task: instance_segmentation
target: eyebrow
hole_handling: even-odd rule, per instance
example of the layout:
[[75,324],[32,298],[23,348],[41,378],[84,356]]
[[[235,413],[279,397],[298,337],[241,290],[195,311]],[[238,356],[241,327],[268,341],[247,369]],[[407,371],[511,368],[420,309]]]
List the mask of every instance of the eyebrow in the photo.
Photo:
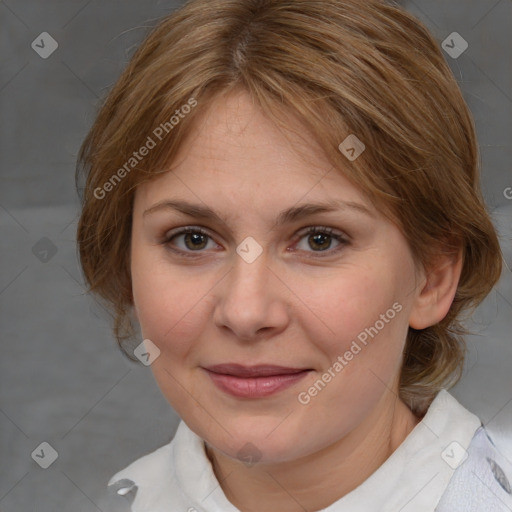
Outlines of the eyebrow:
[[[307,203],[289,208],[280,212],[275,223],[274,227],[294,222],[315,214],[338,212],[345,210],[352,210],[366,215],[375,219],[375,215],[364,205],[356,202],[339,200],[322,203]],[[188,216],[205,220],[212,220],[224,224],[225,220],[217,213],[206,205],[196,204],[180,200],[163,200],[144,211],[143,216],[149,215],[158,211],[171,209],[176,210]]]

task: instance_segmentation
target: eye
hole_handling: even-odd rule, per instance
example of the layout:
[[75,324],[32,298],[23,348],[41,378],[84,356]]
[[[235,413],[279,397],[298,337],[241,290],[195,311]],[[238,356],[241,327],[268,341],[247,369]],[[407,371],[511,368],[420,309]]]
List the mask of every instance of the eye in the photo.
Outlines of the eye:
[[[312,248],[314,253],[323,252],[328,252],[331,254],[340,250],[346,245],[348,244],[348,240],[340,233],[335,232],[332,228],[316,226],[313,226],[308,228],[300,234],[299,243],[295,245],[301,250],[308,252],[308,248]],[[333,240],[338,244],[333,250],[330,251]],[[304,242],[301,246],[302,239]]]
[[[202,252],[202,249],[208,248],[208,242],[212,242],[216,246],[211,237],[207,232],[197,227],[186,227],[186,228],[168,233],[166,234],[162,243],[174,252],[180,253],[185,256],[189,256],[193,257],[196,255],[186,254],[193,252]],[[175,240],[182,241],[181,247]]]
[[[186,257],[198,257],[204,249],[213,249],[218,246],[208,232],[198,227],[186,227],[169,232],[164,237],[162,244],[172,251]],[[298,249],[305,252],[321,253],[325,252],[329,255],[340,250],[350,242],[340,233],[334,232],[333,228],[317,226],[312,226],[301,232],[298,236],[299,241],[291,251],[294,252]],[[333,240],[336,242],[337,246],[331,250]],[[323,257],[323,255],[317,254],[315,256]],[[213,245],[208,246],[209,243]]]

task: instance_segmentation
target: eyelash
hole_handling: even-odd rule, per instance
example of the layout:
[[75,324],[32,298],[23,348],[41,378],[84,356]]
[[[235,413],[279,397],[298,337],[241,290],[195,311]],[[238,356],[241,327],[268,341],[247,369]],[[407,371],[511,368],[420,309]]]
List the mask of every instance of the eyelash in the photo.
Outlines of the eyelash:
[[[338,252],[342,249],[349,243],[346,237],[336,232],[331,228],[322,226],[311,226],[297,234],[297,242],[309,235],[317,233],[324,234],[334,239],[340,243],[340,245],[332,250],[328,249],[323,251],[307,251],[317,255],[313,257],[326,257]],[[200,234],[213,240],[213,237],[206,231],[199,227],[186,227],[181,229],[167,233],[161,242],[161,244],[165,246],[171,251],[187,258],[196,258],[201,257],[202,250],[194,251],[185,251],[181,249],[177,249],[172,246],[171,241],[178,236],[186,234]],[[195,251],[199,254],[194,254]]]

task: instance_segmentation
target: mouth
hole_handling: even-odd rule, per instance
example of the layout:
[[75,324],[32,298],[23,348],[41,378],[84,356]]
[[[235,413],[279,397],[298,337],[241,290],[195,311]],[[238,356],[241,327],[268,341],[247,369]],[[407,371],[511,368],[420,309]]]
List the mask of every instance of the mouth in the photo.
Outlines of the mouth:
[[299,368],[271,365],[257,365],[248,367],[239,364],[229,363],[210,366],[205,368],[207,370],[214,373],[244,378],[276,376],[283,375],[290,375],[312,370],[311,368]]
[[301,380],[314,369],[308,368],[302,368],[271,365],[260,365],[248,367],[237,364],[222,364],[203,368],[206,371],[213,382],[220,390],[232,396],[239,398],[261,398],[275,394],[292,386]]

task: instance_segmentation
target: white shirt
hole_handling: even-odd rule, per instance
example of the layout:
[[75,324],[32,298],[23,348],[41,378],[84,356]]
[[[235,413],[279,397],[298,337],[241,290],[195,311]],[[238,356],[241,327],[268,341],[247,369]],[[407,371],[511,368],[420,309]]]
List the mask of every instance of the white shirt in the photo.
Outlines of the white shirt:
[[[512,512],[512,491],[509,484],[512,479],[512,466],[496,449],[478,417],[467,410],[445,389],[437,394],[423,418],[385,462],[365,482],[320,512]],[[137,460],[113,476],[109,483],[113,490],[132,501],[132,512],[240,512],[227,499],[218,482],[204,448],[204,441],[181,420],[174,438],[170,443]]]

